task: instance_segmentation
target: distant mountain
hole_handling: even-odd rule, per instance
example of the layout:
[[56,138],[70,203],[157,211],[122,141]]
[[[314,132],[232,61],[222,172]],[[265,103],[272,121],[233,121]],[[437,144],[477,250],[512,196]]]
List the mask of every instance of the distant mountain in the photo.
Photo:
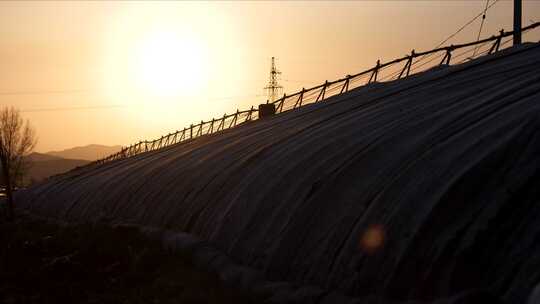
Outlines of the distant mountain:
[[93,144],[89,145],[80,147],[76,147],[64,150],[47,152],[46,154],[59,157],[66,159],[73,159],[93,161],[117,152],[121,150],[121,146],[109,146]]
[[56,160],[60,160],[64,159],[60,157],[47,154],[35,152],[34,152],[25,157],[27,158],[26,159],[32,162],[51,161]]
[[[32,153],[26,157],[26,159],[29,167],[24,176],[24,185],[28,185],[33,183],[40,182],[49,177],[55,175],[66,172],[79,166],[83,166],[91,161],[86,160],[74,159],[66,159],[59,157],[41,153]],[[0,174],[0,185],[4,185],[4,180]]]
[[75,167],[82,166],[90,162],[91,161],[86,160],[76,159],[65,159],[58,157],[45,154],[37,153],[33,153],[26,157],[30,160],[28,172],[25,176],[25,184],[27,184],[35,182],[39,182],[51,176],[58,174],[63,173],[75,168]]

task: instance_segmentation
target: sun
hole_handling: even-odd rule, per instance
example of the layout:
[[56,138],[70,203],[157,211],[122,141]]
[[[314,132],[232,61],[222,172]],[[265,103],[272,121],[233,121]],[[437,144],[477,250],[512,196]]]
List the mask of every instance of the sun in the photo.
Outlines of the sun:
[[[209,110],[219,112],[226,107],[226,103],[219,103],[210,104],[208,100],[223,91],[232,91],[234,87],[244,76],[244,58],[239,38],[236,34],[234,23],[223,11],[202,2],[170,2],[158,6],[145,2],[135,2],[117,7],[106,19],[107,29],[102,46],[102,61],[92,71],[99,78],[102,101],[112,104],[126,105],[126,109],[117,112],[127,120],[141,122],[136,126],[150,130],[150,125],[163,127],[166,123],[177,124],[210,115]],[[219,71],[231,71],[226,79],[221,79]]]
[[205,79],[205,73],[207,73],[207,67],[205,63],[205,51],[200,42],[194,37],[186,33],[179,33],[163,31],[162,32],[152,33],[142,38],[135,48],[134,61],[133,65],[137,86],[147,94],[161,96],[170,96],[189,95],[196,94],[201,88]]

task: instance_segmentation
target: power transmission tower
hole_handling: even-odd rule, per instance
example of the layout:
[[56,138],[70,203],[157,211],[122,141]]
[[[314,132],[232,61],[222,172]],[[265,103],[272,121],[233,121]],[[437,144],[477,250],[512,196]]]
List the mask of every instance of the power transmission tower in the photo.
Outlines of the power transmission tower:
[[273,56],[271,59],[271,67],[270,72],[269,81],[268,85],[264,88],[268,93],[268,101],[270,102],[274,102],[281,93],[281,92],[283,88],[278,82],[278,77],[281,73],[281,72],[277,70],[275,63],[275,59]]

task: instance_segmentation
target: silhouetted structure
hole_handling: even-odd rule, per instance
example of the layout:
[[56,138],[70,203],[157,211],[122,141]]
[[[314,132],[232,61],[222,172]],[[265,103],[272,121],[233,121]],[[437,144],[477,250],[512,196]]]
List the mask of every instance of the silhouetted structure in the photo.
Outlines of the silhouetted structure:
[[263,89],[266,89],[268,93],[268,99],[270,102],[274,102],[280,94],[283,88],[278,82],[278,77],[281,73],[281,72],[277,70],[277,68],[275,64],[275,57],[271,57],[271,66],[269,76],[269,82],[267,86]]
[[271,116],[275,114],[276,112],[276,108],[274,104],[270,103],[266,104],[260,104],[258,108],[259,118],[263,118]]
[[516,45],[521,44],[522,40],[521,27],[522,29],[522,0],[514,0],[514,26],[513,31],[514,29],[513,44]]

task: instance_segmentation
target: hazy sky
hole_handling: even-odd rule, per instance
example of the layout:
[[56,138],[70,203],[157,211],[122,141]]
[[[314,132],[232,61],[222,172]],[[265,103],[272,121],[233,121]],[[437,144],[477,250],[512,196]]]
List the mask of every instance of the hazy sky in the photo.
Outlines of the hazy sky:
[[[0,2],[0,106],[13,105],[19,108],[35,127],[39,137],[38,151],[42,152],[95,143],[124,145],[144,139],[151,139],[204,119],[256,105],[266,99],[262,88],[266,85],[271,56],[276,57],[285,91],[289,92],[371,67],[377,59],[388,60],[402,56],[412,49],[421,50],[431,49],[482,10],[487,1],[448,1],[354,1],[208,2],[72,2]],[[482,36],[490,36],[502,28],[512,30],[512,1],[500,1],[488,13]],[[540,1],[524,1],[523,25],[540,20]],[[451,42],[475,40],[479,27],[478,21]],[[538,29],[535,34],[524,38],[538,41],[540,37]]]

